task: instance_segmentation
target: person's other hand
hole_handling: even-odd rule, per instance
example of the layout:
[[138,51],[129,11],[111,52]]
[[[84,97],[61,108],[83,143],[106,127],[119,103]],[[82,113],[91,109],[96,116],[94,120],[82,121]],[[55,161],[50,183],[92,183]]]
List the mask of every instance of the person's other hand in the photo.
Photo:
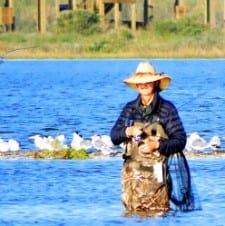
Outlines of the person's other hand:
[[159,141],[157,140],[146,140],[139,146],[138,151],[139,149],[139,154],[143,156],[147,155],[157,150],[158,150],[159,146]]

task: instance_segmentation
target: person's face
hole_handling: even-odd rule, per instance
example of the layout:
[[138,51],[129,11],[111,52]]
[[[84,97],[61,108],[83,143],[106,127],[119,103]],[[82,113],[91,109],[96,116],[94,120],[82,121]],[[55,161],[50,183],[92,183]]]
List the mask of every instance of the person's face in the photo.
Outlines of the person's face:
[[154,94],[155,90],[156,83],[154,82],[150,82],[146,83],[140,83],[136,85],[140,93],[140,94],[145,96]]

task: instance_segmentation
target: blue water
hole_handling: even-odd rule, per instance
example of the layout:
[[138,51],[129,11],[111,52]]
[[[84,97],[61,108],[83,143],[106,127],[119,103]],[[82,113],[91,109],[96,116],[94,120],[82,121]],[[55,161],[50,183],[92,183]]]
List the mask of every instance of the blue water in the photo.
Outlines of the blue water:
[[[133,217],[122,217],[123,208],[120,198],[120,170],[123,162],[120,158],[102,159],[80,161],[68,160],[0,160],[0,196],[0,225],[104,225],[183,225],[213,225],[220,226],[224,225],[224,215],[225,159],[189,159],[194,183],[202,205],[202,210],[186,213],[172,212],[169,216],[144,219]],[[73,131],[78,131],[87,138],[95,134],[109,134],[111,128],[124,104],[136,96],[136,92],[123,85],[121,81],[136,69],[139,59],[133,60],[7,60],[0,64],[0,80],[1,100],[0,123],[0,137],[4,139],[14,138],[20,142],[22,150],[32,150],[36,148],[28,137],[35,134],[52,135],[64,134],[69,145]],[[168,73],[173,78],[171,86],[161,94],[174,102],[178,109],[187,133],[196,131],[207,140],[214,135],[225,136],[224,128],[225,82],[224,78],[225,68],[225,60],[194,60],[151,60],[158,70]],[[223,138],[221,146],[225,147]]]

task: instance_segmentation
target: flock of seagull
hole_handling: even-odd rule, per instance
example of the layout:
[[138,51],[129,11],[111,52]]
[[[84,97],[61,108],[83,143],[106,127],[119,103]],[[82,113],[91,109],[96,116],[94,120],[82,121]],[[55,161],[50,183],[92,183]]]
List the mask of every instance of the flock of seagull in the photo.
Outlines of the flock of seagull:
[[48,150],[50,151],[63,149],[68,148],[72,148],[76,150],[83,149],[90,151],[98,150],[99,151],[104,155],[109,155],[116,151],[115,150],[113,143],[111,141],[110,137],[107,135],[94,135],[89,139],[84,139],[78,132],[74,132],[73,135],[70,145],[66,145],[66,137],[63,135],[59,135],[55,137],[50,136],[46,137],[42,137],[39,135],[35,135],[30,137],[30,138],[34,143],[36,147],[40,150]]
[[[64,149],[68,148],[72,148],[76,150],[83,149],[87,150],[88,151],[96,151],[96,150],[100,152],[104,155],[110,155],[116,152],[116,148],[113,144],[109,135],[94,135],[92,136],[88,139],[84,139],[78,132],[74,132],[73,135],[72,140],[70,144],[66,144],[66,137],[63,135],[58,135],[54,137],[52,136],[42,136],[37,134],[37,135],[30,136],[29,139],[32,140],[35,146],[38,150],[47,150],[51,151]],[[14,139],[4,140],[0,137],[0,152],[13,152],[20,151],[20,143]]]
[[[84,139],[78,132],[74,132],[72,138],[71,144],[66,144],[66,137],[63,135],[58,135],[54,137],[50,136],[46,136],[36,135],[28,137],[33,141],[35,147],[39,150],[47,150],[51,151],[63,149],[68,148],[72,148],[76,150],[83,149],[91,152],[95,151],[99,151],[103,155],[111,155],[114,153],[118,152],[118,147],[114,146],[109,135],[93,135],[88,139]],[[217,136],[213,136],[208,143],[204,138],[202,138],[196,131],[188,135],[185,151],[192,152],[201,152],[213,150],[217,150],[221,149],[221,139]],[[0,152],[13,152],[20,151],[20,143],[14,139],[4,140],[0,137]],[[225,137],[221,138],[225,140]]]

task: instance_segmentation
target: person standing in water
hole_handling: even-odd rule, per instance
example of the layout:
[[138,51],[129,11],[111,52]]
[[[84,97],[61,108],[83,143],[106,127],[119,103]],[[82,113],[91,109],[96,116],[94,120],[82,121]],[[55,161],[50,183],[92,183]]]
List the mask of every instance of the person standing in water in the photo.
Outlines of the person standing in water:
[[[165,212],[169,210],[171,200],[181,210],[193,208],[193,197],[191,191],[190,174],[187,162],[183,152],[186,142],[186,134],[183,125],[176,108],[171,102],[161,97],[160,92],[166,89],[169,85],[171,81],[171,77],[163,73],[158,73],[150,62],[141,62],[138,66],[135,73],[123,81],[127,85],[139,93],[136,99],[131,101],[126,104],[111,131],[111,139],[114,145],[126,144],[123,156],[124,162],[121,174],[122,178],[122,201],[128,213],[138,213],[147,215],[153,212]],[[175,164],[176,166],[175,173],[171,173]]]

